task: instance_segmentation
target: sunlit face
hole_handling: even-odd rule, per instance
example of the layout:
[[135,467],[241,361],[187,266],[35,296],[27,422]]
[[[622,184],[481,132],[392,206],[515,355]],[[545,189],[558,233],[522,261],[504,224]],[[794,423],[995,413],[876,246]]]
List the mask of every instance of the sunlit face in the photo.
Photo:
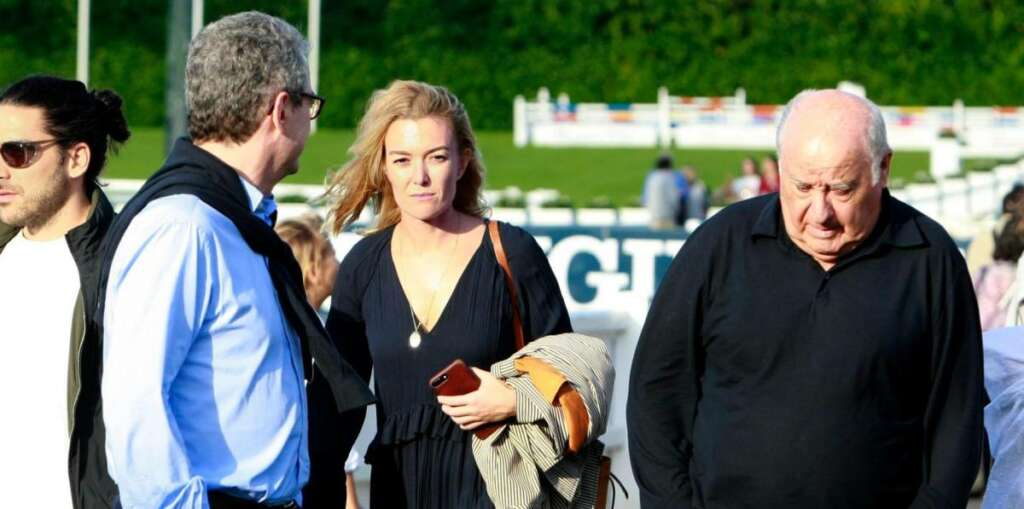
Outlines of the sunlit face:
[[839,132],[835,130],[793,129],[782,146],[780,197],[786,231],[795,244],[827,269],[834,265],[840,256],[852,250],[870,234],[877,221],[881,206],[881,198],[888,172],[889,156],[882,163],[882,172],[878,183],[872,184],[871,160],[861,136],[849,129]]
[[[12,168],[0,157],[0,222],[15,226],[36,229],[48,223],[66,203],[71,193],[71,188],[62,149],[58,144],[49,144],[42,148],[32,164],[24,168]],[[6,105],[0,105],[0,143],[11,141],[40,141],[54,139],[45,129],[44,113],[41,108]]]
[[464,172],[469,161],[469,154],[460,154],[453,130],[449,121],[438,117],[426,117],[418,119],[398,119],[390,125],[385,135],[385,173],[392,189],[393,197],[403,217],[427,221],[439,218],[452,209],[458,182]]

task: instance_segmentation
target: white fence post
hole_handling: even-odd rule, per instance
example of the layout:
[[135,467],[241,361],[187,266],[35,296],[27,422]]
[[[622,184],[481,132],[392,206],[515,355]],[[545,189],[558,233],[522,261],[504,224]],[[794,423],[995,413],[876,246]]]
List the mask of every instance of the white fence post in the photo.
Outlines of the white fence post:
[[514,102],[514,123],[513,127],[514,143],[516,147],[525,147],[529,142],[529,136],[527,120],[527,104],[525,98],[521,95],[516,95]]
[[663,86],[658,88],[658,139],[660,148],[669,148],[671,143],[670,98],[668,88]]

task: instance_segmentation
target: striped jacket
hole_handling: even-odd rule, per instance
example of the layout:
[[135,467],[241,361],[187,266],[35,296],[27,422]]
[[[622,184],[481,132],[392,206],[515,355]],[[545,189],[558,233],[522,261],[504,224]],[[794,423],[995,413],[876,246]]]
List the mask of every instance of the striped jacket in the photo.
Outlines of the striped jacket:
[[[530,343],[511,357],[493,365],[490,372],[516,389],[517,409],[515,420],[484,440],[474,437],[472,446],[474,457],[491,499],[498,509],[510,508],[521,509],[531,508],[558,509],[592,508],[596,502],[598,473],[604,445],[596,439],[605,431],[615,372],[603,340],[573,333],[542,337]],[[516,367],[516,359],[531,357],[542,361],[559,372],[583,399],[589,419],[585,444],[577,454],[571,454],[568,447],[569,436],[562,410],[552,405],[531,380]]]

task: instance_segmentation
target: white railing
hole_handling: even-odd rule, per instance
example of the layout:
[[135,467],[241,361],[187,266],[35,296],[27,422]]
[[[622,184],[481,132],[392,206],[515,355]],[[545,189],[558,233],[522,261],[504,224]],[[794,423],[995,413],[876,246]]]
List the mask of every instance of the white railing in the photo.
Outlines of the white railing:
[[[893,190],[893,195],[940,222],[957,238],[971,237],[976,222],[996,215],[1000,209],[1003,196],[1018,182],[1024,182],[1024,158],[1016,163],[1001,165],[985,172],[968,172],[966,176],[944,179],[936,183],[911,183],[902,188]],[[543,189],[524,192],[512,188],[506,191],[490,190],[485,192],[485,199],[490,203],[498,202],[507,194],[520,198],[528,205],[524,207],[492,207],[491,218],[522,226],[586,227],[630,227],[645,228],[650,224],[648,210],[641,208],[544,208],[544,203],[558,197],[558,191]],[[105,190],[115,205],[122,204],[138,190],[143,181],[129,180],[108,180]],[[312,201],[322,196],[323,187],[318,185],[279,184],[274,190],[277,197],[296,196]],[[279,203],[281,219],[315,211],[323,216],[326,211],[315,209],[306,203]],[[374,217],[367,209],[356,225],[362,226],[370,224]],[[686,231],[692,231],[699,223],[687,224]],[[711,209],[710,215],[718,209]]]
[[[584,146],[705,147],[769,149],[775,145],[774,130],[782,112],[782,105],[747,104],[744,90],[739,88],[733,96],[715,97],[688,97],[672,95],[662,86],[654,103],[573,103],[565,93],[553,101],[546,89],[541,89],[535,102],[518,95],[514,102],[514,139],[517,146]],[[963,144],[963,156],[1013,157],[1024,152],[1024,107],[967,107],[959,100],[949,106],[882,106],[890,143],[895,149],[926,150],[931,148],[942,130],[955,133]]]

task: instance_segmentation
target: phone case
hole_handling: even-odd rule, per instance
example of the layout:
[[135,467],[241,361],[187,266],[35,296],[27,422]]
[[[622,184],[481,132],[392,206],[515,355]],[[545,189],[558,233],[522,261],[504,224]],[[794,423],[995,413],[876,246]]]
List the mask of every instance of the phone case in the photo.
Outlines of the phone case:
[[[435,394],[441,396],[457,396],[472,392],[478,389],[481,382],[478,376],[461,359],[457,359],[431,378],[429,384]],[[472,431],[477,438],[484,439],[488,437],[499,428],[500,423],[491,423],[477,428]]]

